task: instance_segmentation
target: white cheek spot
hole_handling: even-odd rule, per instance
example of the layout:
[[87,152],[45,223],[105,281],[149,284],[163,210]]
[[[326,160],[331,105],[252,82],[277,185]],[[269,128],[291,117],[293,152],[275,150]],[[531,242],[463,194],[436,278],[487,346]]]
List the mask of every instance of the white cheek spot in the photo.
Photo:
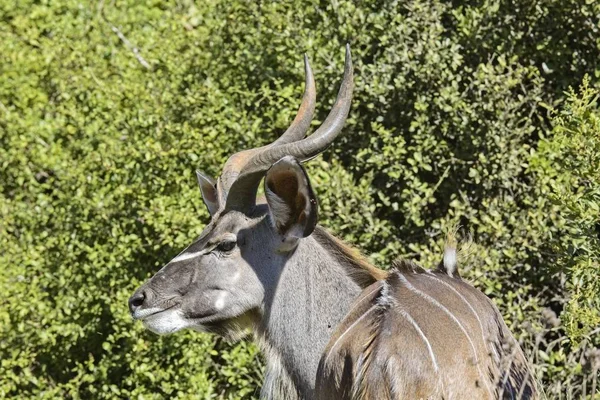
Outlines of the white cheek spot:
[[223,291],[224,292],[219,293],[214,305],[215,309],[219,311],[223,309],[225,305],[225,298],[227,297],[228,293]]
[[237,282],[241,276],[241,271],[237,271],[232,277],[232,279],[231,277],[232,282]]

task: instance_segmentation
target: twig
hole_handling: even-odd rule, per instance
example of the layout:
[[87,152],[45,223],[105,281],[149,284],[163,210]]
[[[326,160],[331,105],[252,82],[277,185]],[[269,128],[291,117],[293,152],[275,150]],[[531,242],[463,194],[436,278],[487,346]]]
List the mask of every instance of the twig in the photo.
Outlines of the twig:
[[598,367],[597,367],[593,369],[592,376],[592,395],[591,400],[595,400],[596,396],[595,396],[597,392],[596,387],[597,389],[597,381],[598,371]]
[[451,167],[452,166],[448,165],[444,172],[434,187],[432,191],[432,195],[435,193],[443,181],[448,175],[448,173]]
[[136,58],[140,63],[143,66],[147,69],[151,70],[152,69],[150,65],[141,55],[138,48],[134,46],[120,30],[116,26],[110,25],[112,30],[119,38],[125,45],[125,46],[131,50]]

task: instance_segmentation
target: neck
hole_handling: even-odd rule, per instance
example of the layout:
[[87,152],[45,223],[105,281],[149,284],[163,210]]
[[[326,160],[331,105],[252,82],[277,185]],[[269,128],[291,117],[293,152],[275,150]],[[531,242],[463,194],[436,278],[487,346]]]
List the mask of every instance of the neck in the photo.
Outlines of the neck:
[[375,281],[382,272],[369,265],[352,251],[320,228],[310,236],[301,240],[298,246],[282,268],[279,279],[272,291],[267,294],[263,313],[256,335],[266,357],[267,369],[261,397],[268,399],[280,398],[293,399],[311,399],[315,397],[314,389],[317,367],[322,353],[331,335],[363,288]]

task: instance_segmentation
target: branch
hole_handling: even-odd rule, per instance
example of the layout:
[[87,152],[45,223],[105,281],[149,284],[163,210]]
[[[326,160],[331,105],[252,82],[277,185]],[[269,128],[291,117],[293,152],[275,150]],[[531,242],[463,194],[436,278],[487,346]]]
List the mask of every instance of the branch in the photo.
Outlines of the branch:
[[132,51],[134,55],[141,65],[150,70],[153,68],[150,65],[141,55],[138,48],[134,46],[120,30],[116,26],[110,25],[112,30],[119,38],[125,45],[128,48]]

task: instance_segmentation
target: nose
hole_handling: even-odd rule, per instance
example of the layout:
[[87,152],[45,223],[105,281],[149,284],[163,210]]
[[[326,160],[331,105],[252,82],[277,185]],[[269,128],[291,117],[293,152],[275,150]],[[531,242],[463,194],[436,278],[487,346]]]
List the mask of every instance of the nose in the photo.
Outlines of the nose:
[[143,304],[146,298],[145,291],[137,291],[130,297],[128,302],[130,311],[134,315],[135,311],[142,307]]

